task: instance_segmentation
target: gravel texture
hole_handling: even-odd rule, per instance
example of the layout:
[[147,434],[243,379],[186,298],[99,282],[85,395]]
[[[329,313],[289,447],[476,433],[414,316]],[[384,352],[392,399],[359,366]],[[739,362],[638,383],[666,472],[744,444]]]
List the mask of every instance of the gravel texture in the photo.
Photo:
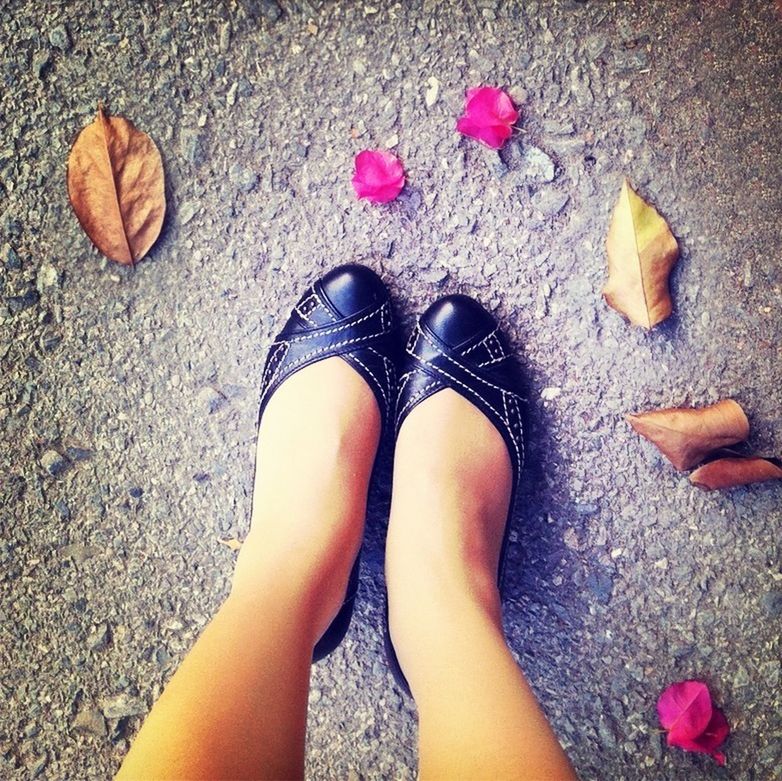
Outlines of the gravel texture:
[[[583,779],[775,779],[782,766],[780,627],[782,608],[781,485],[711,494],[698,492],[622,420],[626,411],[737,398],[749,413],[754,451],[782,454],[780,330],[782,297],[780,214],[782,22],[773,0],[686,2],[322,2],[256,0],[141,4],[123,0],[58,4],[9,0],[0,11],[0,690],[0,777],[12,779],[106,778],[117,768],[144,715],[227,591],[235,553],[219,541],[247,531],[259,376],[267,345],[303,285],[339,261],[362,259],[385,276],[406,325],[436,295],[457,290],[477,296],[499,316],[517,348],[528,378],[530,463],[510,553],[506,627],[513,647]],[[373,493],[359,604],[344,646],[313,671],[307,768],[312,778],[415,778],[415,709],[394,689],[381,652],[382,540],[390,490],[387,453]],[[67,202],[64,165],[74,136],[93,118],[98,99],[153,136],[164,158],[169,206],[163,233],[147,259],[134,270],[102,260],[82,232]],[[676,314],[650,334],[630,327],[601,301],[608,219],[624,175],[665,214],[683,250],[672,280]],[[654,703],[664,685],[691,676],[708,681],[733,727],[724,769],[705,757],[668,749],[658,729]],[[505,85],[522,108],[522,133],[499,155],[458,136],[453,129],[466,86]],[[410,182],[397,202],[379,208],[355,201],[349,183],[354,153],[375,146],[392,146],[405,163]]]

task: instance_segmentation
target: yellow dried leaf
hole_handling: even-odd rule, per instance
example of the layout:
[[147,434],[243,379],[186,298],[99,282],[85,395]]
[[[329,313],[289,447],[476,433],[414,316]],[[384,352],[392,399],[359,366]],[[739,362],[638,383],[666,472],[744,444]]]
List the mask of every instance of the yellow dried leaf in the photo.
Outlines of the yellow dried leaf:
[[665,221],[652,206],[637,195],[625,178],[613,215],[606,242],[609,277],[602,293],[610,306],[626,316],[633,324],[650,329],[668,317],[673,310],[668,285],[668,277],[679,256],[678,245]]
[[133,264],[145,256],[160,233],[166,208],[163,169],[160,153],[151,138],[137,129],[128,120],[118,117],[106,117],[100,105],[95,121],[82,130],[72,148],[69,158],[67,175],[69,198],[81,225],[92,241],[105,256],[122,264]]

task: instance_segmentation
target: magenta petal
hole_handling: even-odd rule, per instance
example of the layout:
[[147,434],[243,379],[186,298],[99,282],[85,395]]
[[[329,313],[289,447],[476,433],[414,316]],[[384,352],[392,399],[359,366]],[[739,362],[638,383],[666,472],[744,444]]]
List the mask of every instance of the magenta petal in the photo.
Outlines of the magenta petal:
[[729,734],[730,728],[724,713],[719,708],[714,708],[712,717],[704,731],[699,735],[691,739],[680,737],[669,743],[690,751],[708,754],[714,757],[718,764],[724,764],[725,759],[724,754],[716,750],[724,743]]
[[355,171],[352,182],[357,197],[366,199],[376,203],[384,203],[395,199],[403,188],[405,181],[404,171],[400,162],[393,154],[384,150],[364,150],[357,155],[354,162]]
[[457,122],[457,129],[464,134],[479,140],[491,148],[499,149],[512,134],[512,124],[517,121],[519,114],[514,107],[508,95],[498,88],[482,87],[467,90],[464,114]]
[[708,687],[702,682],[690,680],[672,684],[660,696],[657,707],[661,725],[669,730],[668,739],[669,745],[680,745],[680,740],[692,740],[704,732],[712,717],[712,705]]
[[477,119],[478,121],[512,125],[518,118],[519,114],[509,97],[505,92],[497,88],[484,87],[477,90],[468,100],[464,112]]
[[510,128],[500,125],[486,125],[476,122],[472,117],[462,117],[457,122],[457,130],[463,134],[476,139],[493,149],[499,149],[511,135]]

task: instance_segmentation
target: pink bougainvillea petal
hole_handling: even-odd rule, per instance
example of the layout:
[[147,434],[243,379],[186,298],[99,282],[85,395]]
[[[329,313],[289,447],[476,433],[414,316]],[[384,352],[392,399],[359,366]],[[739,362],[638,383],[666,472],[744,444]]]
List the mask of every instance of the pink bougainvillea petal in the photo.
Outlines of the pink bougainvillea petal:
[[405,176],[403,168],[400,162],[392,153],[382,150],[364,150],[357,155],[354,162],[355,172],[351,183],[358,198],[363,198],[375,203],[384,203],[394,200],[399,194],[405,185]]
[[730,728],[724,713],[712,704],[708,688],[705,683],[690,680],[673,684],[664,691],[658,700],[657,709],[662,726],[668,730],[667,741],[669,745],[679,747],[688,751],[709,754],[722,766],[725,762],[725,755],[718,750],[729,734]]
[[466,111],[470,116],[501,124],[512,124],[517,120],[519,115],[507,94],[501,90],[494,88],[480,88],[467,100]]
[[680,747],[686,750],[711,755],[722,766],[725,762],[725,757],[723,753],[717,750],[726,740],[731,730],[724,714],[719,708],[714,708],[711,719],[703,732],[695,738],[689,740],[683,738],[672,744]]
[[511,129],[503,125],[492,125],[480,124],[470,117],[461,117],[457,123],[457,130],[463,134],[476,139],[493,149],[500,149],[511,135]]
[[457,122],[456,129],[463,134],[477,139],[491,148],[498,149],[511,137],[513,124],[518,120],[519,114],[508,95],[500,89],[489,87],[467,89],[464,112]]
[[656,705],[661,725],[669,731],[668,738],[669,745],[675,745],[674,740],[680,739],[693,739],[705,730],[712,716],[712,705],[708,687],[702,682],[690,680],[672,684],[662,693]]

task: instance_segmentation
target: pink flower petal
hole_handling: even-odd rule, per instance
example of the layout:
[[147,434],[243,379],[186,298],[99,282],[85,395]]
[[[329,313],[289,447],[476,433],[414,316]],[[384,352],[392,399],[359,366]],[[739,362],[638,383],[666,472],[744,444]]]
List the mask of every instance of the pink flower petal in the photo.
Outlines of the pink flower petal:
[[725,764],[725,755],[717,750],[725,741],[729,734],[730,728],[724,713],[719,708],[714,708],[711,719],[703,732],[695,738],[690,739],[680,736],[671,740],[669,735],[669,744],[677,746],[689,751],[708,754],[714,758],[720,766]]
[[400,161],[390,152],[383,150],[364,150],[357,155],[354,162],[355,172],[351,182],[358,198],[363,198],[375,203],[385,203],[395,199],[404,187],[405,181],[405,175]]
[[690,680],[672,684],[661,695],[656,705],[661,725],[669,731],[668,738],[669,745],[676,745],[682,740],[692,740],[704,732],[712,717],[712,705],[708,687],[702,682]]
[[476,139],[480,141],[490,148],[497,149],[501,148],[510,136],[512,132],[509,127],[502,125],[492,125],[482,124],[469,117],[462,117],[457,122],[457,130],[463,134]]
[[495,149],[500,148],[512,134],[512,126],[518,119],[519,115],[508,95],[500,89],[490,87],[470,88],[466,95],[464,114],[457,122],[457,131],[474,138]]
[[690,680],[673,684],[662,693],[657,704],[658,713],[662,726],[668,730],[667,741],[669,745],[679,747],[689,751],[710,754],[720,766],[725,764],[725,755],[718,750],[730,733],[730,727],[722,711],[712,705],[708,687],[702,682]]
[[518,119],[519,114],[515,109],[508,95],[500,89],[484,87],[476,90],[468,100],[466,106],[466,113],[476,119],[511,125]]

